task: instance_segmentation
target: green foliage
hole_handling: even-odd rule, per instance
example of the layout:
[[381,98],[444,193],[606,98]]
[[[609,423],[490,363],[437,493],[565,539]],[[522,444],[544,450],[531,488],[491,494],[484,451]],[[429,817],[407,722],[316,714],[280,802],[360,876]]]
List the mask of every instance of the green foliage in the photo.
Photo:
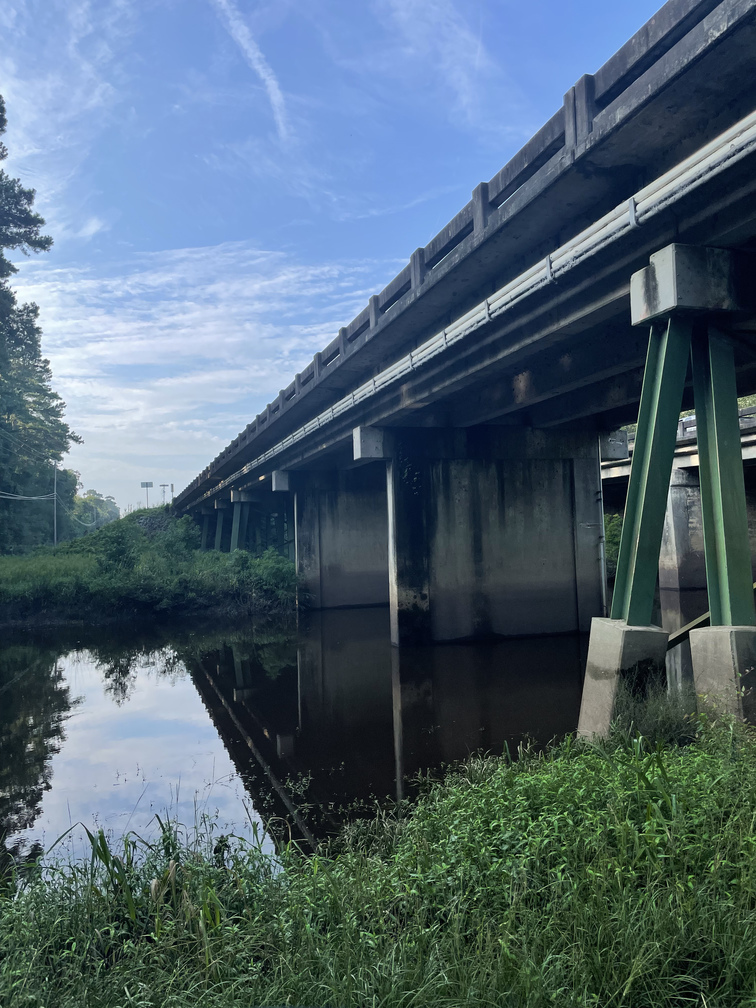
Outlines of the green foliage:
[[271,549],[260,558],[239,550],[231,554],[199,551],[200,531],[191,517],[176,518],[166,509],[136,511],[88,535],[26,557],[0,557],[0,620],[46,620],[122,618],[148,615],[183,616],[209,609],[219,612],[282,612],[292,608],[297,584],[293,565]]
[[328,1005],[372,1006],[617,1006],[671,1008],[684,1005],[739,1006],[753,1005],[756,986],[756,740],[751,729],[698,719],[686,747],[668,746],[621,733],[599,748],[568,740],[544,753],[521,751],[517,758],[473,758],[409,806],[348,828],[331,847],[307,858],[291,845],[273,859],[232,837],[200,833],[189,843],[168,823],[154,845],[129,836],[114,848],[102,833],[91,832],[92,857],[88,864],[59,865],[25,882],[14,896],[1,897],[0,1001],[9,1005],[170,1006]]
[[607,575],[612,578],[616,573],[623,518],[622,514],[614,513],[605,513],[604,518],[605,551]]
[[[27,254],[49,249],[53,241],[40,233],[44,220],[33,211],[34,192],[0,170],[0,472],[2,476],[0,492],[18,497],[40,497],[53,492],[53,462],[59,462],[73,441],[79,441],[62,419],[65,405],[51,387],[52,377],[49,362],[41,355],[41,333],[38,323],[38,307],[34,304],[18,304],[7,279],[18,270],[4,255],[4,250],[19,250]],[[50,500],[21,500],[5,497],[0,499],[0,553],[22,552],[32,546],[52,542],[53,508]],[[67,523],[66,513],[72,509],[76,487],[76,474],[69,472],[58,476],[59,516],[63,533]],[[0,96],[0,137],[6,126],[5,106]],[[7,156],[6,147],[0,143],[0,162]]]
[[61,539],[79,537],[99,528],[110,522],[117,520],[120,516],[120,510],[112,496],[105,497],[95,489],[88,489],[84,494],[75,496],[72,510],[69,515],[71,528],[71,535],[61,535]]

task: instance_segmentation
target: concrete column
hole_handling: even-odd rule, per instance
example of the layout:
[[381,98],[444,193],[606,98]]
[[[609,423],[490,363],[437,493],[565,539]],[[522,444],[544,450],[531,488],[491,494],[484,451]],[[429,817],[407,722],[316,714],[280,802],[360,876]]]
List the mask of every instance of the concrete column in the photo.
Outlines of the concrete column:
[[230,506],[230,501],[215,501],[215,507],[217,516],[215,534],[214,549],[218,551],[222,551],[223,545],[224,519],[225,512]]
[[[708,610],[703,539],[701,501],[698,470],[692,467],[672,469],[659,564],[659,580],[662,627],[669,632],[675,632]],[[667,653],[667,671],[669,684],[680,688],[683,684],[692,682],[692,668],[689,642],[687,640]]]
[[239,538],[243,505],[241,501],[234,501],[232,505],[232,525],[230,547],[231,552],[238,550],[239,546]]
[[602,612],[601,491],[596,434],[488,426],[454,430],[396,430],[388,469],[391,630],[393,644],[454,640],[499,634],[503,636],[569,632],[589,628],[591,617]]
[[300,474],[295,496],[296,563],[302,589],[311,608],[323,609],[386,604],[388,600],[388,542],[385,464],[380,461],[358,468],[337,472]]
[[390,596],[393,644],[400,644],[482,637],[558,633],[589,629],[591,617],[602,612],[601,515],[600,476],[595,432],[559,432],[490,426],[460,430],[420,429],[395,431],[388,471]]
[[202,526],[201,549],[204,551],[208,549],[210,530],[211,513],[208,511],[202,514]]
[[240,527],[239,531],[238,548],[248,550],[249,546],[248,541],[248,536],[249,520],[251,508],[251,503],[244,501],[241,504]]
[[223,510],[217,510],[214,548],[216,551],[220,551],[222,547],[223,521],[224,514]]

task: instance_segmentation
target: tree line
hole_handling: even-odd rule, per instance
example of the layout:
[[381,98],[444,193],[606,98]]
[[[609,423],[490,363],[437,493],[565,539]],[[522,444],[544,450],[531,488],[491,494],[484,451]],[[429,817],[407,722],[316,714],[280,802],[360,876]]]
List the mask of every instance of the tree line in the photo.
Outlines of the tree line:
[[[53,389],[50,362],[42,356],[38,306],[33,303],[20,304],[9,282],[18,269],[5,254],[15,250],[27,255],[50,250],[53,238],[41,232],[46,222],[33,208],[35,192],[0,168],[0,554],[25,552],[35,546],[51,544],[56,530],[58,540],[70,539],[119,516],[113,498],[104,498],[92,489],[78,496],[78,473],[59,465],[72,443],[81,441],[64,420],[65,403]],[[0,138],[5,134],[7,123],[4,99],[0,95]],[[9,156],[6,146],[0,139],[0,163]]]

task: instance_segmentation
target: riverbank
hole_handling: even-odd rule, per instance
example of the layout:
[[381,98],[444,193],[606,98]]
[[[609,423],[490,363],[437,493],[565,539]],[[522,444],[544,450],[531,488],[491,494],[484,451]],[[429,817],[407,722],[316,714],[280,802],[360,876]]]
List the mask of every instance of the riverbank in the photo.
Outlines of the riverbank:
[[180,844],[167,827],[161,842],[146,850],[134,839],[114,850],[94,835],[92,864],[62,867],[25,883],[18,895],[1,897],[0,1002],[11,1005],[190,1006],[237,1008],[256,1005],[389,1006],[648,1006],[715,1005],[719,1008],[752,1004],[756,987],[756,738],[749,728],[656,714],[654,729],[667,739],[654,746],[619,732],[606,746],[588,748],[569,739],[544,753],[523,753],[515,763],[505,758],[473,759],[432,786],[402,815],[384,812],[350,827],[317,856],[306,858],[290,847],[275,862],[231,838],[200,838],[192,845]]
[[179,518],[162,508],[135,512],[79,539],[23,556],[0,556],[0,627],[122,622],[150,618],[166,619],[216,615],[223,618],[243,614],[273,615],[291,612],[295,602],[296,578],[293,564],[272,550],[258,558],[240,550],[231,554],[199,550],[199,530],[189,517]]

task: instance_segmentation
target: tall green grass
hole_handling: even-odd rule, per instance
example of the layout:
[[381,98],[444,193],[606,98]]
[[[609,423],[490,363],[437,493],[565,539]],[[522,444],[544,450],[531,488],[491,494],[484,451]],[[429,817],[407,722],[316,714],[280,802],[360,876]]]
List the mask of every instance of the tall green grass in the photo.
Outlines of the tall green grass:
[[544,753],[522,751],[517,758],[474,758],[428,789],[413,805],[354,824],[317,855],[306,857],[290,846],[275,861],[232,838],[197,837],[195,844],[180,843],[165,823],[160,841],[148,847],[129,837],[114,849],[101,834],[92,834],[92,862],[45,871],[0,900],[0,1003],[10,1005],[240,1008],[255,1005],[395,1006],[600,1006],[733,1008],[756,1004],[756,739],[750,728],[686,716],[689,745],[650,743],[623,730],[600,747],[567,740]]
[[148,615],[184,616],[210,609],[232,613],[240,610],[270,613],[285,611],[293,606],[296,584],[293,564],[272,550],[258,558],[240,550],[230,554],[199,550],[199,529],[189,517],[177,518],[157,509],[149,512],[136,512],[89,535],[57,547],[23,557],[0,556],[0,622],[119,618]]

